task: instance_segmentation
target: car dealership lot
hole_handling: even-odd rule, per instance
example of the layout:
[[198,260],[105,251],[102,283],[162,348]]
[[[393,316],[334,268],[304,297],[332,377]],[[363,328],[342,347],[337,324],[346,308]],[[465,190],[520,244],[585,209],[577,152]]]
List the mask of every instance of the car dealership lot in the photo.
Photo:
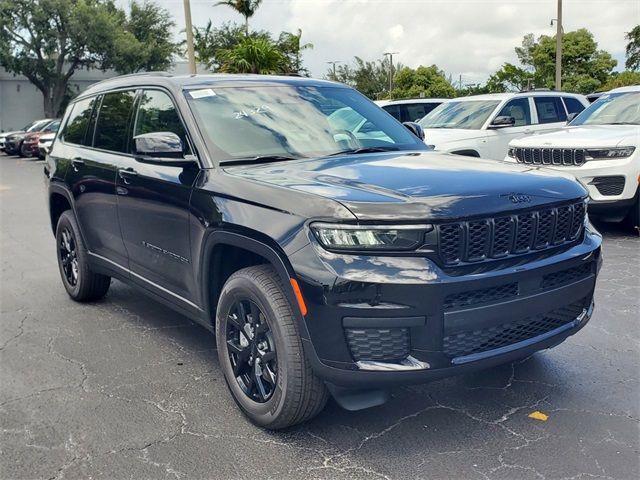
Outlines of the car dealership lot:
[[[213,336],[202,328],[116,281],[103,301],[84,306],[70,301],[59,280],[42,179],[43,162],[0,155],[0,311],[0,441],[1,463],[0,478],[543,478],[635,478],[640,474],[639,455],[640,337],[638,325],[640,288],[640,239],[620,227],[603,225],[605,262],[596,292],[596,313],[586,328],[552,351],[542,352],[515,365],[395,391],[393,400],[381,407],[350,414],[331,403],[314,421],[279,433],[267,432],[250,425],[233,403],[219,369]],[[546,422],[527,417],[536,410],[549,416]]]

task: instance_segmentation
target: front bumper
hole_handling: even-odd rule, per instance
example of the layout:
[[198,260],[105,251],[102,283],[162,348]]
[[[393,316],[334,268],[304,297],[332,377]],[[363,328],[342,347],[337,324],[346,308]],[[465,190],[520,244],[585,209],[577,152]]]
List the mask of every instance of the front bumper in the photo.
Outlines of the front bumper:
[[22,147],[22,151],[24,155],[28,157],[37,156],[38,152],[38,144],[36,143],[28,143],[24,142]]
[[341,255],[327,252],[311,243],[290,257],[309,310],[302,327],[305,352],[317,375],[332,384],[354,388],[370,388],[396,384],[420,383],[504,363],[556,345],[582,328],[591,317],[596,277],[601,265],[601,236],[590,227],[581,243],[553,256],[496,270],[464,275],[442,269],[426,258]]

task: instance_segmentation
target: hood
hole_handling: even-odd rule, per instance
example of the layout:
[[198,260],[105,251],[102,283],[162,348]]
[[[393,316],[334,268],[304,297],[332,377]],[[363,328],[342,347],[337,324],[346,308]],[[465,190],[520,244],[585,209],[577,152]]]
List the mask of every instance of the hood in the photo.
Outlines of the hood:
[[10,131],[8,132],[4,132],[0,133],[0,138],[5,138],[11,135],[18,134],[16,133],[20,133],[23,131]]
[[[339,202],[361,220],[390,220],[423,221],[429,219],[457,218],[510,211],[586,196],[584,188],[570,176],[553,171],[514,164],[423,151],[419,152],[395,152],[355,155],[282,162],[275,164],[226,167],[225,172],[236,177],[324,197]],[[514,203],[513,194],[518,194],[523,202]],[[291,204],[290,209],[295,211],[296,206]]]
[[425,143],[429,145],[435,145],[435,149],[441,149],[445,144],[464,140],[464,141],[482,138],[486,137],[486,131],[482,130],[466,129],[434,128],[424,128],[425,136]]
[[515,140],[510,143],[510,146],[523,147],[549,147],[572,148],[593,148],[622,146],[622,143],[632,141],[631,146],[637,146],[640,141],[640,126],[634,125],[583,125],[585,126],[567,127],[554,132],[527,137]]

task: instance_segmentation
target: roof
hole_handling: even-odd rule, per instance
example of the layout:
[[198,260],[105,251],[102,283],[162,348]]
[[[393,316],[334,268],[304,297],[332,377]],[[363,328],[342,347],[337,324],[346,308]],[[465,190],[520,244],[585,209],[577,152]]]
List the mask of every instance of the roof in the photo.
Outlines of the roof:
[[415,98],[413,99],[408,99],[390,100],[384,101],[385,103],[379,106],[393,105],[400,104],[406,104],[441,103],[449,99],[443,98]]
[[326,80],[322,80],[296,76],[257,75],[251,74],[227,74],[175,75],[165,72],[147,72],[120,76],[99,82],[93,85],[80,95],[82,97],[117,88],[155,85],[175,89],[192,88],[216,85],[220,87],[225,86],[274,85],[278,84],[287,85],[328,86],[349,88],[342,84]]
[[549,90],[530,90],[532,91],[505,93],[499,93],[476,95],[462,97],[458,97],[453,99],[449,99],[446,101],[488,101],[490,100],[501,101],[513,98],[528,96],[557,96],[561,95],[566,96],[570,96],[584,98],[583,95],[561,91]]
[[610,90],[608,93],[615,93],[636,92],[640,92],[640,85],[634,85],[630,86],[620,87]]

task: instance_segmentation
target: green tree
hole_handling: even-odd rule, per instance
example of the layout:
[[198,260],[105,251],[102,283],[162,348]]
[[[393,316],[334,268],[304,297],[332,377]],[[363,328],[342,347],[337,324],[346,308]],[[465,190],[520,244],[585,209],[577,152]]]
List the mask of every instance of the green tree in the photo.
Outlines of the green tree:
[[499,93],[511,91],[518,91],[529,88],[535,79],[533,73],[509,63],[505,63],[502,68],[490,76],[486,84],[486,90],[490,93]]
[[395,87],[391,94],[392,98],[398,98],[439,97],[450,98],[455,96],[456,92],[454,88],[446,78],[444,72],[439,69],[436,65],[428,66],[420,66],[414,70],[408,67],[399,69],[394,77],[394,83]]
[[302,54],[304,50],[313,49],[313,43],[301,43],[302,30],[298,28],[297,33],[283,32],[281,33],[277,42],[277,46],[287,59],[288,67],[286,73],[291,73],[300,74],[308,76],[309,74],[308,70],[303,66],[302,59]]
[[[599,50],[591,32],[586,29],[565,33],[562,38],[563,55],[562,60],[562,82],[564,90],[584,93],[588,93],[598,89],[606,81],[617,62],[607,51]],[[532,75],[531,79],[535,87],[553,88],[555,84],[555,67],[556,45],[555,36],[542,35],[536,41],[530,33],[524,37],[521,47],[516,47],[516,53],[524,69]],[[517,75],[511,79],[517,80]],[[520,74],[523,72],[511,72]]]
[[243,16],[245,20],[245,35],[249,37],[249,20],[256,12],[258,8],[262,2],[262,0],[226,0],[217,2],[214,6],[222,5],[231,7]]
[[217,51],[220,62],[220,70],[227,73],[243,73],[266,74],[283,73],[287,67],[287,58],[273,42],[263,38],[246,37],[234,47]]
[[636,71],[623,71],[625,72],[616,73],[612,74],[608,81],[601,87],[601,91],[607,91],[616,88],[626,86],[636,85],[640,85],[640,72]]
[[625,65],[628,70],[636,71],[640,69],[640,25],[636,25],[630,32],[626,33],[625,37],[628,41],[626,48],[626,61]]
[[[133,4],[130,16],[115,6],[113,0],[0,0],[0,64],[10,72],[23,75],[42,92],[45,116],[52,117],[60,115],[64,107],[64,102],[70,98],[69,80],[79,68],[115,68],[119,71],[165,68],[170,61],[173,50],[158,40],[163,26],[151,29],[151,24],[162,18],[167,19],[166,15],[148,17],[150,13],[159,13],[154,6]],[[135,45],[138,51],[132,51],[130,44]],[[165,35],[169,36],[171,31],[166,31]]]
[[176,25],[168,11],[155,4],[146,0],[141,4],[134,1],[130,4],[130,12],[123,24],[123,28],[116,36],[111,56],[107,59],[106,64],[120,73],[133,73],[141,71],[166,70],[171,66],[173,56],[179,52],[179,45],[171,40],[171,33]]
[[[325,77],[331,80],[347,84],[355,88],[362,93],[372,99],[384,98],[388,96],[389,74],[390,63],[387,58],[375,61],[366,61],[359,57],[354,57],[354,61],[352,65],[346,64],[337,66],[335,76],[332,69],[328,70]],[[402,65],[398,63],[394,67],[394,71],[398,71],[402,69]]]

